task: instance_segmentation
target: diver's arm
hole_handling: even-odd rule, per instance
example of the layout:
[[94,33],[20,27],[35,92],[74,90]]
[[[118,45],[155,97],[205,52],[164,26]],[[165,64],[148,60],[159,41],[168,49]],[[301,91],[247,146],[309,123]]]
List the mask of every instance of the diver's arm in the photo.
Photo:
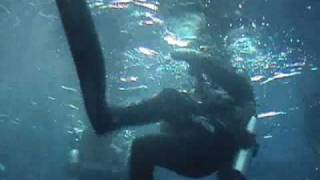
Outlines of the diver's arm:
[[[178,49],[170,53],[171,58],[177,61],[184,61],[188,63],[191,69],[191,74],[195,76],[201,75],[202,71],[198,71],[196,70],[202,69],[201,67],[205,64],[207,60],[211,58],[211,55],[196,50],[185,48],[180,48],[182,49]],[[194,69],[195,71],[193,71]],[[197,74],[194,74],[195,73]]]
[[190,66],[191,71],[191,75],[195,76],[199,82],[201,81],[200,77],[205,74],[209,77],[211,81],[218,85],[228,92],[238,105],[242,105],[249,101],[254,102],[254,98],[253,89],[250,83],[247,78],[237,73],[236,71],[227,60],[222,59],[218,59],[214,57],[209,54],[201,52],[196,50],[188,49],[180,49],[171,53],[171,56],[174,60],[187,62]]

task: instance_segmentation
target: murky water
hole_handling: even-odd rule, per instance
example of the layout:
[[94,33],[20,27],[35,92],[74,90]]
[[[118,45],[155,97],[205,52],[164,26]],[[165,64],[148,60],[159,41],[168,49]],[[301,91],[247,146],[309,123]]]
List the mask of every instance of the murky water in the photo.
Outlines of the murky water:
[[[252,160],[247,177],[254,180],[286,179],[299,180],[320,180],[320,121],[319,117],[320,97],[319,77],[320,38],[317,33],[320,29],[320,2],[313,0],[265,0],[261,1],[247,0],[144,0],[87,0],[93,17],[106,61],[108,88],[106,94],[111,105],[128,105],[154,96],[164,88],[173,88],[186,92],[192,91],[196,83],[194,78],[189,75],[189,65],[182,61],[174,61],[169,53],[181,47],[211,53],[235,67],[241,73],[245,71],[254,87],[257,101],[258,120],[256,133],[260,147],[258,155]],[[0,6],[0,180],[25,180],[78,179],[79,171],[73,166],[80,160],[84,165],[84,169],[99,169],[97,173],[89,174],[85,179],[127,179],[127,161],[132,140],[146,134],[159,132],[159,124],[124,129],[110,133],[102,137],[95,137],[89,124],[83,104],[79,83],[57,9],[54,0],[1,0]],[[173,172],[160,168],[155,171],[156,179],[189,179],[177,175]],[[71,159],[81,153],[81,159]],[[212,175],[203,179],[213,179]]]

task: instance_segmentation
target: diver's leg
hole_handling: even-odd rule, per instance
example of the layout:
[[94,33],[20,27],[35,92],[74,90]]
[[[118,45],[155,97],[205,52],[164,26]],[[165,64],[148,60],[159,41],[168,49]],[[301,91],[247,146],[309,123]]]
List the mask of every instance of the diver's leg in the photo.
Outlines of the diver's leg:
[[127,107],[112,107],[111,111],[117,126],[119,127],[128,126],[140,125],[157,122],[161,119],[170,120],[178,120],[178,118],[185,118],[192,115],[190,114],[196,114],[199,109],[199,105],[194,101],[185,93],[178,92],[177,90],[168,88],[161,91],[158,95],[154,97],[136,104],[133,104]]
[[190,163],[187,163],[188,156],[192,156],[187,151],[185,146],[173,137],[168,135],[149,135],[135,140],[132,145],[130,161],[130,176],[131,180],[153,180],[153,172],[156,165],[167,168],[173,170],[180,170],[184,171]]
[[150,152],[145,152],[145,147],[149,145],[143,141],[146,138],[141,139],[139,138],[133,142],[131,149],[131,155],[129,161],[129,165],[130,171],[129,169],[130,180],[152,180],[153,178],[154,163],[152,162],[152,158]]
[[[161,135],[151,135],[136,139],[132,144],[130,162],[130,174],[131,180],[153,180],[153,173],[155,166],[163,167],[176,172],[178,174],[189,177],[195,177],[197,178],[207,176],[219,169],[221,165],[227,158],[221,152],[221,148],[216,148],[215,145],[220,146],[219,142],[212,146],[204,140],[200,142],[198,138],[188,137],[190,138],[182,138],[175,135],[159,134]],[[199,139],[205,139],[204,137]],[[229,151],[224,149],[225,151]]]

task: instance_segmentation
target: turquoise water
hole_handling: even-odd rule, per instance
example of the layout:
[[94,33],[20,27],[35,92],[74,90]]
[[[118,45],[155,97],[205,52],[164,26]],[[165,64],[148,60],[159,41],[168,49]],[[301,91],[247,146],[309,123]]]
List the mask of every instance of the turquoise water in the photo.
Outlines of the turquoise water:
[[[152,97],[164,88],[173,88],[187,92],[192,91],[196,80],[189,75],[187,63],[174,61],[170,56],[170,52],[180,48],[189,48],[210,53],[232,64],[240,72],[246,72],[255,90],[258,114],[257,137],[261,147],[257,157],[253,159],[248,172],[248,179],[263,180],[271,179],[314,180],[320,179],[320,125],[318,115],[320,95],[318,79],[319,56],[320,2],[312,0],[283,0],[273,1],[235,0],[221,1],[207,0],[197,1],[189,0],[129,1],[89,0],[88,4],[93,17],[106,61],[108,88],[106,94],[111,105],[126,105]],[[130,144],[136,137],[160,131],[158,124],[117,131],[98,139],[90,133],[91,129],[86,116],[76,74],[55,3],[50,0],[2,0],[0,4],[0,74],[0,180],[10,180],[23,179],[28,180],[73,179],[78,172],[69,172],[70,154],[74,149],[84,154],[86,163],[95,165],[111,174],[109,178],[118,179],[126,177]],[[158,169],[155,173],[157,179],[187,179],[165,169]]]

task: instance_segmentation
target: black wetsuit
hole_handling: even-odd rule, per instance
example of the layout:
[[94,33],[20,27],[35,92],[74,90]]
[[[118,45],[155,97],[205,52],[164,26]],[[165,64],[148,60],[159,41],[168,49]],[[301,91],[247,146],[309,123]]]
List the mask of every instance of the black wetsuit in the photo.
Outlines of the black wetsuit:
[[[130,163],[130,174],[131,180],[152,180],[155,166],[160,166],[174,171],[182,175],[192,177],[201,177],[206,176],[218,171],[219,180],[245,179],[240,173],[232,169],[232,162],[237,151],[242,147],[249,147],[244,143],[243,145],[240,138],[236,136],[248,133],[241,127],[240,119],[236,119],[233,107],[243,105],[254,100],[252,89],[247,81],[233,71],[202,61],[202,65],[198,67],[194,64],[190,63],[191,67],[195,71],[199,70],[213,79],[217,84],[221,84],[233,98],[234,102],[230,104],[217,105],[214,103],[204,101],[200,103],[196,101],[189,95],[185,93],[181,93],[173,89],[165,89],[157,96],[146,101],[124,108],[114,108],[113,113],[117,122],[120,126],[131,125],[136,125],[161,121],[166,122],[166,127],[162,133],[157,135],[149,135],[135,140],[132,145]],[[219,119],[224,119],[235,124],[236,130],[232,130]],[[207,125],[202,121],[193,120],[196,117],[205,117],[208,121]],[[198,81],[198,86],[201,86],[200,77],[196,75]],[[238,92],[232,88],[238,88]],[[211,70],[216,70],[213,74]],[[193,75],[198,74],[193,71]],[[224,78],[224,82],[219,78]]]
[[[61,0],[56,0],[66,33],[77,71],[87,113],[93,127],[98,135],[123,126],[142,124],[164,120],[171,126],[163,134],[146,136],[135,140],[132,145],[130,164],[130,176],[132,180],[153,180],[153,168],[158,165],[175,171],[185,176],[198,177],[208,175],[218,170],[219,178],[225,180],[244,179],[239,172],[232,170],[231,165],[233,157],[240,146],[243,146],[234,134],[226,127],[216,124],[213,132],[208,130],[203,126],[198,123],[193,121],[193,116],[206,116],[214,122],[216,120],[207,114],[214,114],[214,108],[204,108],[203,104],[199,104],[187,95],[171,89],[164,90],[156,97],[138,104],[130,106],[126,108],[117,108],[107,109],[105,101],[105,70],[103,65],[104,61],[101,50],[90,13],[84,1],[72,0],[67,1]],[[250,97],[252,93],[247,83],[237,76],[234,72],[228,71],[222,68],[218,68],[219,71],[211,71],[211,67],[206,65],[202,68],[195,68],[212,77],[212,80],[221,85],[236,100],[234,105],[242,107],[249,99],[245,98],[243,102],[243,97]]]

